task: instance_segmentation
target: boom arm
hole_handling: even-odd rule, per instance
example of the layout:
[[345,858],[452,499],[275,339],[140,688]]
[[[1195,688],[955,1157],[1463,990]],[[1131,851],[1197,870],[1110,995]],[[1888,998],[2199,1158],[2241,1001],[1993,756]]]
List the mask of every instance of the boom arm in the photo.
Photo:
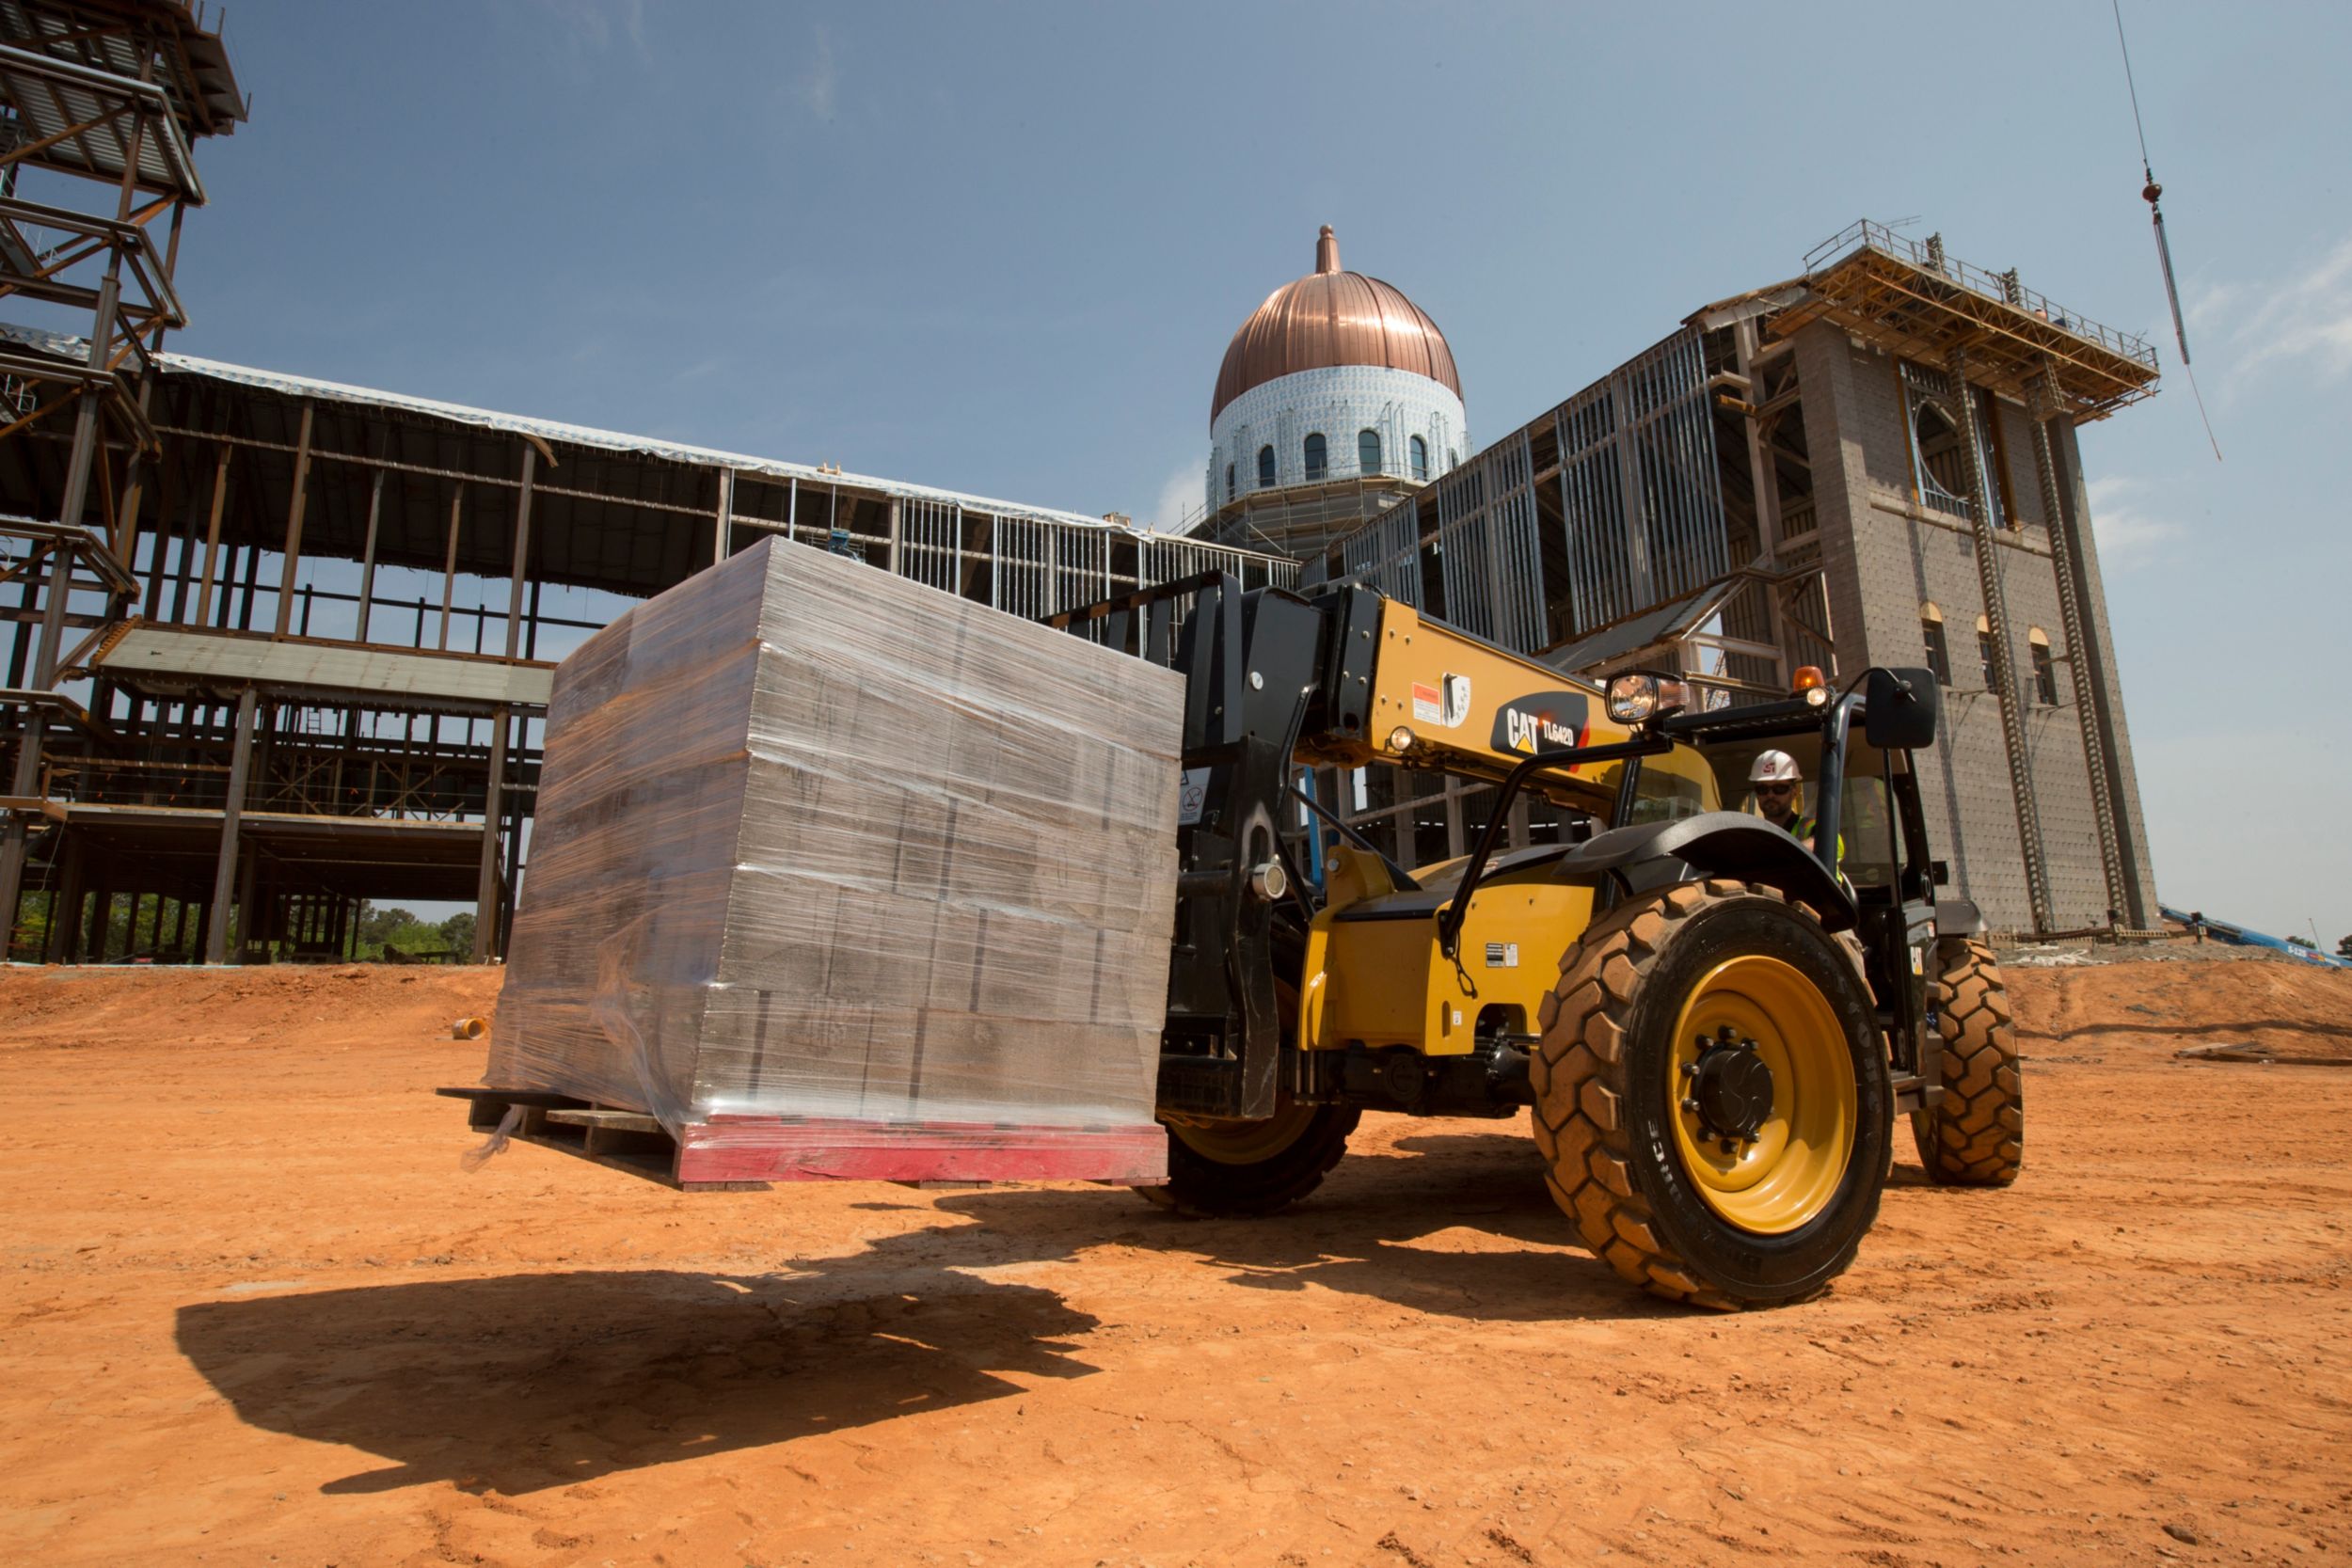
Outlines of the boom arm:
[[[1190,804],[1179,828],[1180,881],[1167,1024],[1162,1042],[1159,1098],[1164,1114],[1207,1121],[1264,1119],[1279,1108],[1281,1035],[1275,975],[1297,973],[1296,955],[1277,948],[1281,826],[1297,820],[1289,788],[1294,767],[1402,766],[1501,783],[1534,753],[1629,741],[1630,733],[1606,720],[1598,691],[1360,587],[1331,588],[1310,598],[1270,588],[1245,592],[1232,577],[1214,574],[1052,616],[1049,623],[1173,666],[1188,679],[1183,758]],[[1607,808],[1614,762],[1592,757],[1548,774],[1538,786],[1598,812]],[[1184,624],[1170,649],[1170,623],[1180,610]]]
[[[1499,783],[1535,752],[1628,741],[1631,733],[1608,720],[1597,689],[1449,626],[1423,619],[1413,607],[1359,589],[1347,589],[1318,602],[1363,594],[1377,603],[1376,626],[1368,639],[1372,657],[1359,666],[1351,657],[1349,676],[1360,679],[1372,697],[1361,731],[1301,735],[1300,761],[1339,768],[1384,764],[1423,768]],[[1568,768],[1569,776],[1592,777],[1591,765]]]

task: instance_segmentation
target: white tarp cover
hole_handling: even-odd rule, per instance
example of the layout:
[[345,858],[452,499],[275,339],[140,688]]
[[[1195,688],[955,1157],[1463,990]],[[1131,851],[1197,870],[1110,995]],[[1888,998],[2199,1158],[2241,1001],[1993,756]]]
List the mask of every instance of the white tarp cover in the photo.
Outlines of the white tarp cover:
[[1173,673],[825,553],[765,541],[626,613],[562,662],[555,678],[531,862],[516,922],[486,1082],[500,1088],[547,1088],[654,1115],[669,1129],[740,1115],[1079,1128],[1151,1128],[1173,919],[1183,680]]

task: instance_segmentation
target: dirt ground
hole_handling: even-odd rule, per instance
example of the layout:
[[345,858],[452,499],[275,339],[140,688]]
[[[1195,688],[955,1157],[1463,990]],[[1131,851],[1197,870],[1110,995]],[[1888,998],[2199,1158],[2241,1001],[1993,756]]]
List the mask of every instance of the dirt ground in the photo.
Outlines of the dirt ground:
[[2014,971],[2028,1062],[2027,1172],[2006,1193],[1932,1190],[1905,1157],[1857,1266],[1816,1304],[1731,1318],[1637,1297],[1572,1243],[1519,1124],[1374,1118],[1323,1192],[1270,1222],[1188,1223],[1093,1186],[927,1193],[856,1184],[688,1196],[529,1147],[461,1174],[462,1108],[429,1090],[478,1077],[483,1047],[448,1038],[453,1017],[491,1008],[495,972],[12,970],[0,974],[0,1064],[17,1129],[0,1154],[8,1217],[0,1238],[0,1561],[48,1564],[1185,1564],[1983,1563],[2321,1562],[2352,1556],[2352,1070],[2182,1059],[2179,1050],[2240,1042],[2311,1060],[2352,1054],[2352,975],[2186,955],[2178,960]]

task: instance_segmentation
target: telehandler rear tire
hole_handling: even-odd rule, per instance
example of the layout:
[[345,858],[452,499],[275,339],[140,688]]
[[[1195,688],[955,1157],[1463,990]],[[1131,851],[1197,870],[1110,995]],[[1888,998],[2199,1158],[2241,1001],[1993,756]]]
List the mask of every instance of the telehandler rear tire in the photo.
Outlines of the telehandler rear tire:
[[1549,1187],[1586,1244],[1624,1278],[1667,1298],[1723,1310],[1800,1301],[1820,1293],[1849,1265],[1875,1216],[1892,1156],[1891,1086],[1873,1002],[1849,957],[1813,917],[1766,888],[1708,880],[1634,897],[1596,922],[1562,959],[1560,981],[1541,1009],[1542,1035],[1532,1064],[1534,1136],[1547,1161]]
[[1938,1185],[1998,1187],[2012,1183],[2022,1169],[2023,1111],[2022,1078],[2011,1013],[1997,959],[1983,942],[1948,936],[1936,943],[1938,973],[1932,993],[1941,1038],[1944,1098],[1935,1108],[1912,1113],[1915,1138],[1926,1174]]
[[1300,1104],[1285,1106],[1267,1121],[1216,1128],[1168,1125],[1168,1181],[1165,1186],[1137,1188],[1149,1202],[1196,1218],[1270,1215],[1311,1193],[1339,1161],[1361,1114],[1356,1107]]

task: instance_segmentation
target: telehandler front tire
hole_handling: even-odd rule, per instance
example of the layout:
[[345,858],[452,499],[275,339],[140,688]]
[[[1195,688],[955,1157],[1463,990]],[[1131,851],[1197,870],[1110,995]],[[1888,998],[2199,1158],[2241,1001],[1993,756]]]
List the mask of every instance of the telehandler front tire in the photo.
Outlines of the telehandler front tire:
[[1149,1202],[1196,1218],[1269,1215],[1310,1195],[1338,1162],[1361,1116],[1356,1107],[1300,1104],[1285,1106],[1267,1121],[1226,1127],[1168,1126],[1168,1182],[1164,1186],[1136,1188]]
[[1936,943],[1938,973],[1933,993],[1941,1040],[1944,1098],[1935,1108],[1912,1113],[1915,1139],[1926,1174],[1938,1185],[1997,1187],[2013,1183],[2023,1166],[2023,1101],[2021,1069],[2010,1009],[1997,959],[1983,942],[1948,936]]
[[1820,1293],[1848,1266],[1875,1217],[1891,1158],[1891,1087],[1873,1002],[1849,957],[1813,917],[1766,888],[1710,880],[1634,897],[1596,922],[1562,959],[1560,981],[1541,1010],[1542,1034],[1533,1063],[1534,1136],[1547,1161],[1549,1187],[1586,1244],[1624,1278],[1667,1298],[1724,1310],[1800,1301]]

